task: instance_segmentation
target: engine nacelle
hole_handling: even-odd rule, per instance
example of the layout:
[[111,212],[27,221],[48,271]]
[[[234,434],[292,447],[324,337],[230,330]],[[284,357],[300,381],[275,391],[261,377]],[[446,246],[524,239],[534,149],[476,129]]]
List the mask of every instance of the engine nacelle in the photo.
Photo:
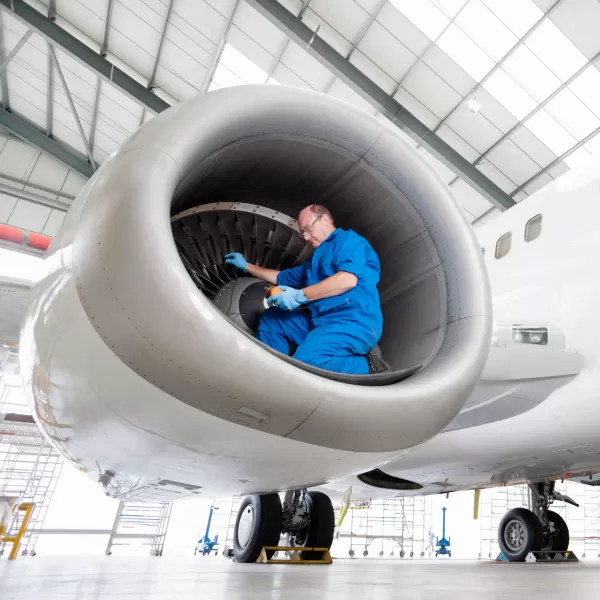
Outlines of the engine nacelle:
[[[58,399],[71,381],[90,379],[101,350],[138,379],[193,409],[236,425],[323,448],[362,453],[393,453],[419,444],[442,430],[461,409],[480,376],[490,346],[491,306],[488,281],[479,246],[470,227],[449,190],[412,146],[404,141],[393,126],[325,95],[279,86],[245,86],[199,96],[167,110],[142,127],[98,171],[82,191],[50,250],[51,275],[41,283],[22,337],[23,372],[39,417],[41,397]],[[385,327],[379,347],[393,371],[382,376],[342,376],[310,368],[259,345],[241,323],[231,322],[212,301],[232,276],[221,258],[226,251],[247,250],[248,258],[278,269],[307,257],[294,220],[300,208],[310,203],[322,203],[332,211],[338,227],[351,228],[367,238],[381,258],[380,294]],[[69,279],[97,338],[93,357],[84,363],[80,356],[53,362],[55,347],[43,331],[50,321],[57,331],[68,332],[72,325],[65,309],[54,310],[53,298]],[[61,415],[80,410],[74,399],[63,401]],[[99,407],[95,418],[96,428],[111,420]],[[122,388],[123,397],[143,393],[127,385]],[[41,390],[39,372],[54,384]],[[85,446],[85,435],[78,436],[78,448]],[[58,445],[74,454],[67,440]]]

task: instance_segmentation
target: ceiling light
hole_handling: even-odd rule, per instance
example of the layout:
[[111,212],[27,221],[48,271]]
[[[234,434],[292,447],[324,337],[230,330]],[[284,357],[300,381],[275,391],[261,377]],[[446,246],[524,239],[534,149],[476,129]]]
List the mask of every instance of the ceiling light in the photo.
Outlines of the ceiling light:
[[467,101],[466,106],[468,111],[474,114],[476,114],[480,111],[481,107],[481,103],[475,98],[477,97],[471,97],[467,99]]

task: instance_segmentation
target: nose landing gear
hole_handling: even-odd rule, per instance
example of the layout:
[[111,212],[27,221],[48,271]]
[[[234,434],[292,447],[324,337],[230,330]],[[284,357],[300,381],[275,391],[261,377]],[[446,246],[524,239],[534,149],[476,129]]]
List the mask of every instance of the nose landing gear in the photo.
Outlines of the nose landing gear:
[[548,553],[566,551],[569,545],[569,533],[568,526],[559,514],[548,509],[554,501],[560,501],[579,506],[571,498],[560,493],[555,490],[555,482],[551,482],[529,483],[533,501],[533,511],[523,508],[517,508],[510,511],[505,515],[500,524],[498,534],[498,541],[503,554],[511,562],[523,561],[530,552],[542,551]]

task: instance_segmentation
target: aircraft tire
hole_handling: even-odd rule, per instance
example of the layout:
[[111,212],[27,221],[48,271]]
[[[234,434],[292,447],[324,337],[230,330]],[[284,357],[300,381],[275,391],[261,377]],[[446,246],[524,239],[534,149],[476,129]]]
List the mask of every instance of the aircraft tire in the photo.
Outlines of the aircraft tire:
[[[233,538],[234,556],[236,561],[240,563],[251,563],[256,561],[263,546],[277,546],[280,538],[282,519],[282,507],[279,495],[275,494],[256,495],[248,496],[243,499],[235,523]],[[267,551],[267,557],[271,558],[274,551]]]
[[542,550],[555,551],[564,551],[568,550],[570,539],[569,530],[567,525],[563,518],[557,513],[553,511],[548,511],[547,514],[548,521],[553,522],[556,530],[556,533],[548,545],[543,547]]
[[[293,539],[293,544],[298,547],[314,547],[331,548],[333,541],[335,523],[334,512],[331,500],[327,495],[321,492],[306,492],[306,501],[309,521],[308,525],[308,529],[302,537],[296,535]],[[317,560],[321,558],[321,552],[302,551],[300,557],[304,560]]]
[[503,553],[510,562],[523,562],[530,551],[536,551],[541,549],[543,541],[543,527],[539,519],[530,510],[523,508],[516,508],[509,511],[503,518],[500,523],[498,531],[498,540],[500,548]]

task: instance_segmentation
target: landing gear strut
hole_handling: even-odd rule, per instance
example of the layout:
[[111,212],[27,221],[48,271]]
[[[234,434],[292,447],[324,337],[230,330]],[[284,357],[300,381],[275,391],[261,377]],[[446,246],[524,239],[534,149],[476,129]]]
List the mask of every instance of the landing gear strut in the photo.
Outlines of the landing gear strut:
[[[301,548],[305,547],[330,548],[333,542],[334,528],[334,513],[332,503],[328,496],[323,493],[303,490],[288,491],[282,504],[278,494],[270,494],[245,497],[242,502],[235,524],[233,537],[234,555],[236,562],[255,562],[263,546],[277,546],[281,535],[285,534],[287,538],[286,545]],[[301,556],[302,560],[319,559],[321,552],[302,551]],[[267,557],[271,558],[273,551],[267,551]]]
[[578,506],[571,498],[560,493],[555,490],[555,482],[529,483],[532,496],[533,511],[523,508],[517,508],[510,511],[505,515],[500,524],[498,534],[498,539],[501,550],[508,560],[512,562],[524,561],[529,552],[542,551],[549,552],[564,551],[568,550],[569,540],[569,533],[567,525],[559,514],[548,509],[554,501],[561,501]]

